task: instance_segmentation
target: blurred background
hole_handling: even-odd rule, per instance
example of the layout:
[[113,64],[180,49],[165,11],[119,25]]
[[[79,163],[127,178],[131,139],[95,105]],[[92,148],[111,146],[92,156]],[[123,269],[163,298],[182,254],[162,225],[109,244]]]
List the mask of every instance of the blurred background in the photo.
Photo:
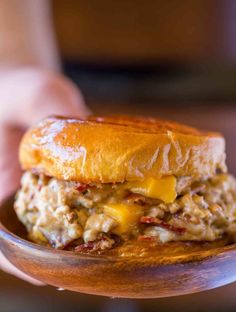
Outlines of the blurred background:
[[[145,2],[141,0],[108,1],[53,0],[53,18],[63,65],[64,72],[78,84],[91,110],[97,114],[123,113],[148,115],[176,120],[201,128],[222,131],[227,138],[228,167],[236,175],[236,163],[234,159],[236,142],[236,108],[235,104],[236,96],[236,0],[150,0]],[[105,298],[85,295],[64,291],[60,292],[52,287],[35,287],[8,275],[0,271],[0,312],[46,311],[124,311],[236,311],[235,284],[203,293],[173,298],[167,298],[152,300],[130,300]]]

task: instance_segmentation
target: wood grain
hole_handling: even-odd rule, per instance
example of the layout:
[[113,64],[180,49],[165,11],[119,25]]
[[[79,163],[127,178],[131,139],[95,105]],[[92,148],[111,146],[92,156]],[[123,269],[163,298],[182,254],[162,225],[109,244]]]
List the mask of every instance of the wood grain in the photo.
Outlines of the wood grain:
[[176,252],[176,248],[169,248],[169,252],[163,251],[158,256],[151,253],[147,255],[135,254],[127,256],[89,256],[66,251],[60,251],[34,244],[17,235],[22,232],[22,228],[12,209],[12,198],[2,205],[0,212],[0,242],[1,250],[10,261],[20,269],[30,275],[48,284],[74,291],[92,294],[116,297],[137,298],[152,298],[173,296],[197,292],[231,283],[236,280],[236,245],[212,247],[197,249],[187,245],[186,249]]

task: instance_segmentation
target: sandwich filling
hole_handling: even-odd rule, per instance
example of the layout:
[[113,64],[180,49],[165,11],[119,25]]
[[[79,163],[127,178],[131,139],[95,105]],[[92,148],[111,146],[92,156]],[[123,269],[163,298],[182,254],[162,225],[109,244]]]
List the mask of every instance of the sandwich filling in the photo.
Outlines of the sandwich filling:
[[19,218],[26,227],[30,237],[35,242],[61,249],[72,249],[78,251],[99,251],[109,249],[132,239],[139,240],[155,241],[159,243],[174,241],[215,241],[225,235],[234,238],[233,233],[236,233],[236,180],[231,175],[219,173],[212,177],[200,180],[195,180],[190,177],[182,177],[166,176],[159,179],[149,178],[145,180],[112,184],[83,184],[76,182],[59,180],[42,174],[36,175],[27,170],[22,177],[21,188],[17,195],[15,206],[15,210]]

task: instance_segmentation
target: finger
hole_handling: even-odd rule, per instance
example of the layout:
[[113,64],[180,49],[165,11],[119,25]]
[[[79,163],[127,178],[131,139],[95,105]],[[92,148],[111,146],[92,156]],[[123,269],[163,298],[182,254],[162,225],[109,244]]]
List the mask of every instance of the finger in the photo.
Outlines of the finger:
[[17,188],[18,188],[21,174],[21,171],[17,156],[18,154],[18,148],[20,140],[24,132],[23,129],[17,128],[10,126],[5,126],[1,125],[0,128],[0,173],[1,171],[0,180],[0,201],[6,197],[14,193]]
[[[20,167],[18,163],[16,155],[17,155],[18,144],[23,133],[23,130],[21,129],[5,126],[0,126],[0,170],[1,174],[0,179],[0,201],[14,192],[18,186],[21,172]],[[42,285],[44,284],[28,276],[16,268],[5,258],[0,251],[0,268],[6,272],[16,276],[22,279],[35,285]]]
[[1,269],[6,272],[13,275],[17,276],[17,277],[26,281],[32,284],[37,286],[41,286],[46,285],[41,282],[33,278],[32,278],[19,270],[8,261],[0,251],[0,269]]
[[86,106],[80,91],[74,83],[62,75],[50,72],[45,70],[32,68],[27,68],[25,69],[19,69],[4,75],[4,77],[0,77],[0,101],[5,104],[0,106],[0,118],[3,122],[12,123],[18,122],[19,125],[24,125],[29,126],[48,115],[60,115],[77,117],[78,116],[84,116],[90,113],[89,109]]

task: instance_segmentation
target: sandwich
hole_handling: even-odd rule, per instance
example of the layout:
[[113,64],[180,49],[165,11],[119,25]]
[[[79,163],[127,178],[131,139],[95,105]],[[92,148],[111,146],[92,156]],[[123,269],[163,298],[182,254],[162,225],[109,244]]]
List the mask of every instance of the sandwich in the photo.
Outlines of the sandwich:
[[19,153],[20,163],[24,171],[21,182],[21,187],[17,194],[14,206],[17,216],[26,228],[30,239],[34,242],[55,248],[84,253],[104,253],[123,246],[141,243],[147,246],[151,243],[157,249],[172,242],[214,243],[227,237],[227,241],[234,241],[236,230],[236,179],[227,173],[224,137],[219,133],[203,131],[177,123],[153,118],[118,116],[91,116],[85,119],[54,117],[46,118],[27,131],[22,140]]

